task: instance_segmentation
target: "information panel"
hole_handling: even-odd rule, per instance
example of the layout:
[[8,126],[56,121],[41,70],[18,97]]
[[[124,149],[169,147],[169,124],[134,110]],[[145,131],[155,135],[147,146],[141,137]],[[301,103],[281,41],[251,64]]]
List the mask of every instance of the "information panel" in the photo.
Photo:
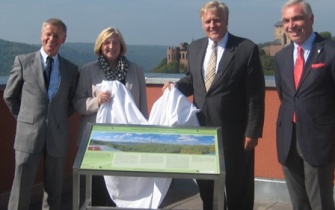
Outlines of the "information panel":
[[127,125],[93,124],[88,134],[88,141],[84,148],[83,158],[79,169],[110,170],[133,171],[175,173],[212,174],[220,174],[220,169],[218,132],[219,128],[193,127],[165,127],[157,126]]

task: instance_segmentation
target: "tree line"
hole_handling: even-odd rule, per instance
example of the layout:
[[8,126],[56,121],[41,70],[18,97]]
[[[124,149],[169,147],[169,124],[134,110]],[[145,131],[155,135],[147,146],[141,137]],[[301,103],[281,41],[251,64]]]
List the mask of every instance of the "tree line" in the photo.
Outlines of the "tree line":
[[[153,73],[159,73],[184,74],[186,71],[187,69],[188,68],[176,61],[170,62],[172,63],[167,64],[167,60],[166,58],[161,61],[161,63],[154,69],[150,71]],[[273,56],[265,55],[262,51],[263,48],[271,44],[273,42],[268,42],[264,43],[258,44],[258,46],[260,50],[260,57],[263,68],[264,74],[267,75],[274,75],[274,58]],[[319,32],[320,36],[324,37],[326,39],[330,39],[335,40],[335,36],[332,36],[332,33],[325,31],[327,32]]]
[[[7,41],[0,39],[0,76],[8,76],[13,64],[16,55],[28,53],[36,51],[40,49],[40,44],[33,45]],[[82,66],[88,62],[96,59],[96,55],[93,53],[91,44],[75,43],[66,44],[62,47],[60,51],[62,55],[70,60],[79,66]],[[171,62],[167,65],[167,59],[163,58],[159,64],[148,72],[155,73],[160,73],[183,74],[187,71],[187,67],[183,65],[176,61]],[[270,56],[260,53],[260,56],[263,67],[264,73],[266,75],[274,75],[274,57]],[[323,37],[327,39],[335,40],[335,38],[331,33],[326,31],[318,33]],[[151,58],[152,54],[151,52],[150,58],[143,55],[137,56],[140,61],[144,59],[146,63]],[[260,51],[266,46],[270,45],[272,43],[270,42],[258,44]],[[152,53],[158,54],[157,49]],[[148,49],[144,52],[148,53]],[[139,51],[142,53],[144,51]]]

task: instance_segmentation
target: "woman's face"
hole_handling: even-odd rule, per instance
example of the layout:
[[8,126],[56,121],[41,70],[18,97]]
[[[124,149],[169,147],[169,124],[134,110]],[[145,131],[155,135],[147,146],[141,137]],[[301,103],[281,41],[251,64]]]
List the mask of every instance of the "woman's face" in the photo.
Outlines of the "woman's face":
[[101,50],[102,54],[108,62],[112,62],[113,63],[117,61],[119,56],[120,56],[121,50],[121,44],[120,42],[117,34],[113,34],[102,43]]

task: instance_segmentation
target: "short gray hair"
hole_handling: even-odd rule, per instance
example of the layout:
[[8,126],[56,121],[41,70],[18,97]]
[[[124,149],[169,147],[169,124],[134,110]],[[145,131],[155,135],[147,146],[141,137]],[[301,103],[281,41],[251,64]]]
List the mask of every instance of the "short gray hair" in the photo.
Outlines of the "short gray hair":
[[49,19],[44,21],[42,27],[41,31],[43,31],[43,30],[46,25],[59,26],[60,26],[65,34],[65,37],[67,32],[67,27],[63,21],[57,18],[51,18]]
[[295,4],[300,4],[302,7],[307,16],[310,17],[314,14],[313,13],[312,9],[310,5],[307,1],[303,0],[287,0],[289,1],[285,2],[282,8],[282,13],[284,10],[284,9]]

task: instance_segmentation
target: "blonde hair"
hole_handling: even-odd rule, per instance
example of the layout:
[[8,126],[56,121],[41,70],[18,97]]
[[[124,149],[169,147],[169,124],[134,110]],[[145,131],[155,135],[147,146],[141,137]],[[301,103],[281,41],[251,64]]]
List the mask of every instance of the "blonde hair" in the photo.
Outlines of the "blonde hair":
[[210,11],[216,11],[222,14],[228,21],[229,14],[229,10],[227,5],[223,3],[221,3],[217,1],[209,1],[211,2],[207,2],[205,5],[204,4],[200,10],[200,18],[202,18],[204,14],[205,14]]
[[104,29],[98,36],[95,43],[94,48],[94,53],[98,55],[99,57],[101,54],[101,47],[104,41],[114,34],[116,34],[118,37],[121,44],[121,50],[120,55],[124,56],[126,52],[127,48],[125,42],[121,33],[118,29],[111,27]]

